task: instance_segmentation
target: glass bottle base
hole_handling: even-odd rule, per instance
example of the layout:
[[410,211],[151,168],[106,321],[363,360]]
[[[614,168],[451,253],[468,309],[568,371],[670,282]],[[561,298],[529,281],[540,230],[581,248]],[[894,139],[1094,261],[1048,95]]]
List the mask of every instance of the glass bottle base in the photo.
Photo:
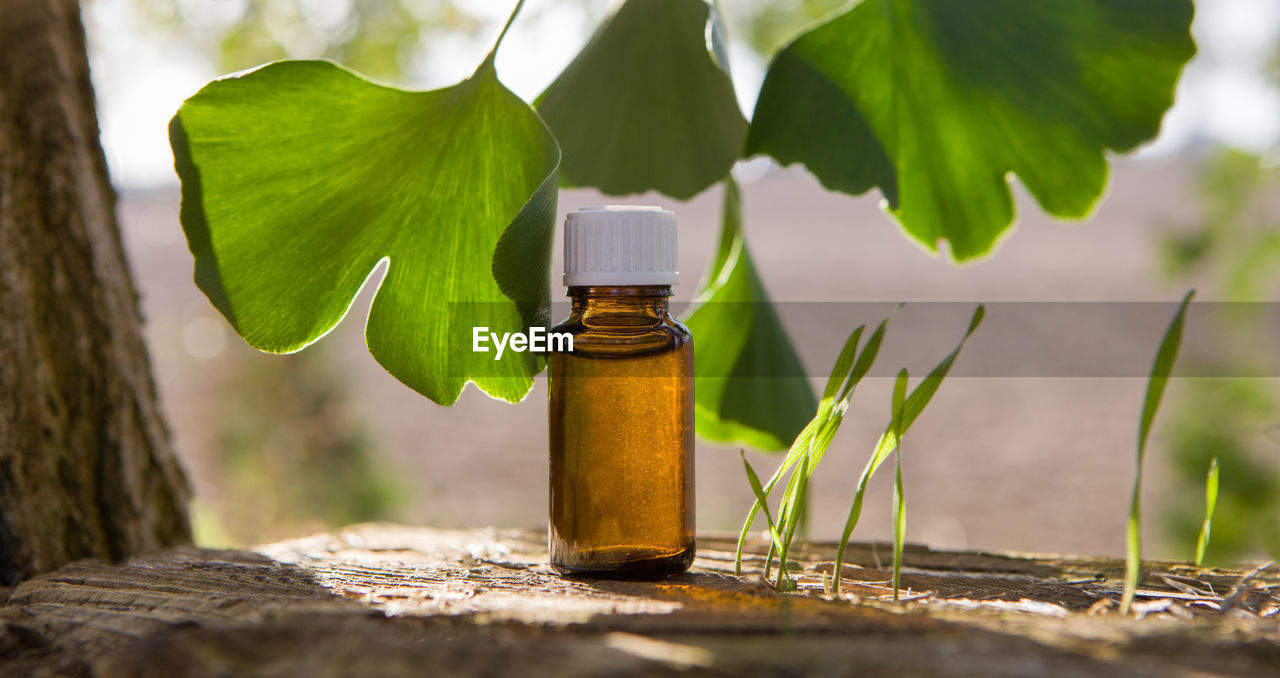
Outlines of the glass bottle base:
[[674,554],[654,557],[628,559],[624,556],[631,549],[602,549],[598,551],[579,554],[574,563],[570,564],[551,559],[551,566],[557,573],[564,576],[605,579],[656,579],[682,573],[688,570],[695,558],[696,546],[691,543],[687,548]]

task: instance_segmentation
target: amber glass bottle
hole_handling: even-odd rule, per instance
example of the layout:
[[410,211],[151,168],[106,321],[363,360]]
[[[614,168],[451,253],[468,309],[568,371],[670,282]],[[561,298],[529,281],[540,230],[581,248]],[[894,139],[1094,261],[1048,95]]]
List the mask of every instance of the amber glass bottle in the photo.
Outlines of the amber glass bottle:
[[566,282],[572,302],[571,317],[551,331],[573,335],[572,351],[549,354],[550,470],[550,556],[552,566],[560,573],[605,576],[653,577],[684,572],[694,560],[693,388],[691,335],[669,312],[670,284],[676,281],[674,215],[656,208],[591,208],[571,213],[566,223]]

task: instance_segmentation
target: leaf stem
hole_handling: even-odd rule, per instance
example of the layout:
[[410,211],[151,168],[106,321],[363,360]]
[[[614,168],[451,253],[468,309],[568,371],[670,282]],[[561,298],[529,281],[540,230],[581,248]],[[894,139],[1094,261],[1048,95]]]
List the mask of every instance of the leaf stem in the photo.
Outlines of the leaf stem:
[[517,0],[516,4],[503,27],[495,42],[493,47],[485,60],[485,64],[492,64],[496,56],[497,51],[518,14],[519,14],[524,4],[525,0]]

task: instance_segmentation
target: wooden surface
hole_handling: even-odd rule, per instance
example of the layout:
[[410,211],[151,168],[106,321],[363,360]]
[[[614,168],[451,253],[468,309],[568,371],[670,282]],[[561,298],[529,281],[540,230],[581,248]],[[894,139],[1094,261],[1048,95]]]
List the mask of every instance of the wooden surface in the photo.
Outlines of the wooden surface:
[[113,566],[87,560],[19,584],[0,610],[0,676],[200,676],[649,675],[675,672],[696,675],[1188,676],[1280,674],[1280,573],[1274,566],[1258,570],[1207,570],[1169,564],[1149,564],[1139,599],[1140,617],[1121,618],[1109,600],[1119,598],[1120,561],[906,550],[903,604],[888,599],[885,545],[855,545],[841,596],[823,594],[822,577],[831,568],[831,547],[819,545],[802,550],[797,559],[804,570],[799,593],[779,596],[760,580],[760,555],[750,555],[744,577],[733,576],[732,540],[703,536],[692,572],[658,582],[573,580],[557,577],[548,568],[543,534],[504,530],[447,531],[371,524],[240,552],[176,548]]

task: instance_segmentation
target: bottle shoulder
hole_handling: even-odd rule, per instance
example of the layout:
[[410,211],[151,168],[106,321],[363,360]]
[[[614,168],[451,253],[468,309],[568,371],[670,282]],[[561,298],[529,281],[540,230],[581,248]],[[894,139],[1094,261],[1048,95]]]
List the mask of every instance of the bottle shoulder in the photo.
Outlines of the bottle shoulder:
[[551,329],[552,333],[567,333],[573,336],[573,354],[588,357],[637,357],[659,355],[679,350],[692,345],[692,336],[688,328],[674,318],[667,316],[649,322],[618,322],[615,318],[611,321],[598,322],[573,316]]

